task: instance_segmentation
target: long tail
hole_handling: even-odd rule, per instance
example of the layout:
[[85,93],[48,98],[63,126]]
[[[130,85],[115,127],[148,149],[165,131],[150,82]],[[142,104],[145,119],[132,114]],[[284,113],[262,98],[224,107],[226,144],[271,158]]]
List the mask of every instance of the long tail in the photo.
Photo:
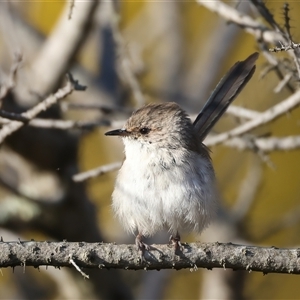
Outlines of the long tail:
[[193,125],[198,133],[202,140],[204,140],[210,130],[215,124],[226,110],[227,108],[240,92],[251,78],[254,73],[256,68],[255,63],[259,55],[257,52],[255,52],[243,61],[236,62],[218,84],[194,122]]

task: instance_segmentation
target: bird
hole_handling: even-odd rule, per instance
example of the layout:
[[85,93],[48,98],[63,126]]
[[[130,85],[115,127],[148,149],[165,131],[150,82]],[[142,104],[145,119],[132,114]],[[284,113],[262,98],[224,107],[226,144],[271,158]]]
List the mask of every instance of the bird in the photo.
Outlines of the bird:
[[210,155],[210,151],[203,142],[208,133],[223,114],[231,103],[246,85],[253,75],[256,67],[255,63],[259,55],[256,51],[243,61],[236,62],[218,84],[193,123],[187,113],[175,102],[151,103],[140,108],[133,112],[122,128],[106,132],[106,136],[118,136],[122,138],[124,145],[125,158],[117,176],[112,197],[112,209],[126,231],[136,235],[135,243],[142,252],[151,248],[144,241],[144,237],[149,237],[162,230],[168,230],[171,234],[169,242],[175,245],[176,251],[182,247],[181,240],[181,233],[195,232],[200,233],[208,226],[215,217],[218,205],[218,194],[214,169]]

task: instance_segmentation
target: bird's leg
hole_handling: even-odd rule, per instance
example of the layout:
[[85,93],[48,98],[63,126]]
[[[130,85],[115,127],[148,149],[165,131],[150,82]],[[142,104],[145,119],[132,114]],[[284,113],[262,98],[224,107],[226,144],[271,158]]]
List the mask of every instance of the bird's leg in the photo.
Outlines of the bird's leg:
[[144,254],[145,250],[150,250],[150,246],[141,240],[143,240],[143,235],[141,233],[137,233],[139,234],[136,236],[135,243],[138,248],[138,251],[139,249],[142,253],[142,257]]
[[172,234],[169,239],[169,244],[173,244],[175,249],[175,252],[177,252],[177,251],[182,249],[182,245],[180,240],[180,236],[178,232],[177,230],[176,236],[175,234],[175,238]]

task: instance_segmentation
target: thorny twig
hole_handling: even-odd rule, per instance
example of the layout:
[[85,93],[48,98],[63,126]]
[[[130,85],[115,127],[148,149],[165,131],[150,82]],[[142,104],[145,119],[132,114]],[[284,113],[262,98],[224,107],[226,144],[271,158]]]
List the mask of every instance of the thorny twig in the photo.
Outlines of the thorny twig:
[[277,40],[280,45],[279,47],[271,48],[268,50],[271,52],[276,52],[292,50],[294,62],[297,69],[298,77],[299,80],[300,76],[300,67],[299,54],[299,50],[300,44],[294,42],[291,34],[291,30],[289,12],[290,11],[288,3],[285,3],[283,8],[283,12],[285,23],[284,28],[285,26],[285,31],[281,30],[280,31],[280,32],[282,36],[282,40]]
[[284,51],[293,50],[297,48],[300,48],[300,44],[297,44],[293,42],[290,42],[292,43],[288,45],[284,45],[282,42],[278,42],[280,43],[280,46],[275,46],[277,47],[271,48],[268,50],[271,52],[280,52]]

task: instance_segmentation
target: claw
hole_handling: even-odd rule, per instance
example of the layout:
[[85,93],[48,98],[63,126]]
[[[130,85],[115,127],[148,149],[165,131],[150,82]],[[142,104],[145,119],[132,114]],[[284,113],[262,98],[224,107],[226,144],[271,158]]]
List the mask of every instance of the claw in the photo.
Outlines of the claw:
[[141,251],[141,258],[143,262],[145,259],[145,255],[144,257],[145,251],[148,251],[152,248],[149,245],[142,241],[143,239],[143,235],[139,233],[136,237],[135,242],[136,245],[139,251]]
[[172,234],[169,239],[169,245],[174,245],[175,253],[179,251],[182,251],[183,247],[180,240],[180,236],[178,232],[177,232],[175,236],[175,238]]

